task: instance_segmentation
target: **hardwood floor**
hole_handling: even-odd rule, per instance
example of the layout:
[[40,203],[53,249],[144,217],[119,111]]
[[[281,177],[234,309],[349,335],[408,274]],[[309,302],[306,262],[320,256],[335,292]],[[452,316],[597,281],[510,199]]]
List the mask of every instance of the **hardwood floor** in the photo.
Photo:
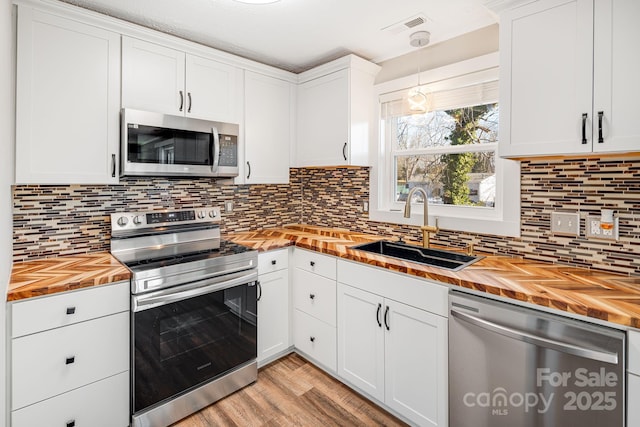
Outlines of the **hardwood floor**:
[[407,425],[359,395],[349,388],[317,368],[300,356],[293,353],[259,370],[257,382],[194,414],[173,425],[172,427],[190,427],[231,426],[246,427],[269,426],[405,426]]

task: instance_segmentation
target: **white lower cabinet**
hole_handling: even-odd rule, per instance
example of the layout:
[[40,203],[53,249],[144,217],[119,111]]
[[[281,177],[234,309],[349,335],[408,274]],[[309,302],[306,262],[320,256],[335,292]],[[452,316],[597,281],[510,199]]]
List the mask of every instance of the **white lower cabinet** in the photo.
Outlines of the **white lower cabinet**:
[[[117,283],[45,297],[17,301],[9,304],[9,311],[11,324],[10,357],[11,392],[10,401],[12,427],[33,426],[85,426],[123,427],[129,425],[129,390],[130,339],[129,282]],[[45,313],[43,320],[37,322],[27,321],[30,317],[36,318]]]
[[295,347],[322,367],[332,373],[336,373],[336,258],[318,253],[295,248],[293,254],[292,292],[293,298],[293,338]]
[[129,422],[129,395],[122,391],[129,388],[129,372],[124,372],[113,376],[13,412],[12,417],[12,427],[57,426],[67,426],[71,425],[80,426],[102,427],[127,426]]
[[[446,315],[447,291],[445,287],[366,266],[340,260],[338,264],[337,315],[337,333],[338,375],[357,389],[378,400],[411,422],[421,426],[446,426],[448,422],[447,320]],[[428,311],[421,306],[422,301],[437,312]]]
[[640,426],[640,405],[637,404],[640,402],[640,332],[636,331],[628,331],[628,364],[627,387],[627,426],[630,427]]
[[258,352],[257,359],[259,364],[266,363],[281,353],[285,352],[290,347],[289,313],[290,313],[289,302],[288,249],[259,253],[258,270],[259,274],[260,292],[258,303]]

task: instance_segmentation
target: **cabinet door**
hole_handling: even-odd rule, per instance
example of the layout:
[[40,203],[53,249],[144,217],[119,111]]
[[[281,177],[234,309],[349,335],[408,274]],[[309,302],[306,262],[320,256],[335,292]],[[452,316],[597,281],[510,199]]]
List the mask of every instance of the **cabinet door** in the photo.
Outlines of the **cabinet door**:
[[122,107],[183,116],[187,102],[185,90],[185,54],[179,51],[133,38],[122,36]]
[[260,298],[258,301],[258,362],[261,362],[285,350],[289,347],[289,290],[288,271],[287,269],[260,275],[259,279],[261,290]]
[[448,399],[447,322],[445,318],[387,299],[386,304],[389,312],[384,324],[389,326],[385,338],[385,404],[419,425],[446,426],[448,422]]
[[[640,92],[640,80],[637,73],[640,68],[640,50],[634,42],[640,40],[640,27],[637,22],[640,12],[640,3],[636,0],[596,0],[595,4],[594,51],[594,89],[593,152],[640,151],[640,127],[638,123],[635,103]],[[602,120],[597,116],[602,112]],[[602,129],[600,133],[600,122]]]
[[627,377],[628,381],[627,402],[627,423],[626,425],[630,427],[635,426],[640,426],[640,407],[637,402],[640,402],[640,377],[632,374],[628,374]]
[[384,336],[383,323],[384,307],[382,297],[339,283],[337,300],[338,308],[338,324],[337,328],[338,340],[338,375],[354,386],[381,401],[384,401]]
[[186,109],[187,115],[197,118],[222,122],[239,123],[239,107],[241,103],[241,97],[242,69],[194,55],[186,54]]
[[341,70],[325,76],[298,85],[298,114],[296,150],[296,163],[297,167],[312,166],[336,166],[349,164],[348,154],[349,150],[349,70]]
[[[501,156],[514,157],[531,155],[560,154],[591,152],[592,144],[590,128],[592,121],[593,13],[593,0],[539,0],[501,15],[500,36],[501,73],[500,80],[500,134],[499,151]],[[584,124],[586,141],[582,141],[582,114],[588,114]]]
[[24,184],[116,183],[118,174],[116,169],[119,143],[120,42],[119,34],[21,6],[18,15],[16,98],[16,182]]
[[245,156],[246,166],[244,182],[248,184],[289,183],[289,158],[292,123],[292,85],[287,82],[245,70],[244,98],[245,106]]

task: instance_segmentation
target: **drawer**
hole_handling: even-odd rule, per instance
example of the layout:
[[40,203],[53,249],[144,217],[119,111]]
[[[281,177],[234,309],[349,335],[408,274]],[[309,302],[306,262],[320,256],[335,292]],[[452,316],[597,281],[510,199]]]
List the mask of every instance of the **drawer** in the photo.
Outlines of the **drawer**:
[[325,323],[298,310],[294,310],[294,345],[298,349],[332,372],[336,373],[337,348],[336,328]]
[[18,409],[68,391],[125,371],[129,370],[129,311],[77,324],[19,338],[12,340],[12,409]]
[[12,420],[12,427],[55,426],[65,427],[73,421],[77,427],[85,426],[98,427],[125,427],[129,425],[129,371],[119,374],[57,396],[13,412],[11,416]]
[[636,331],[628,331],[628,371],[633,373],[640,376],[640,332]]
[[294,266],[304,270],[309,271],[333,280],[336,280],[336,258],[311,251],[303,250],[295,248],[293,258],[294,262]]
[[16,302],[11,304],[11,325],[13,338],[72,324],[112,314],[129,310],[130,302],[130,282],[122,282],[114,285],[106,285],[44,297]]
[[285,249],[282,249],[265,252],[258,253],[258,274],[263,274],[272,272],[288,268],[289,248]]
[[336,327],[336,282],[327,278],[296,268],[293,273],[293,303],[295,308],[306,313],[331,325]]

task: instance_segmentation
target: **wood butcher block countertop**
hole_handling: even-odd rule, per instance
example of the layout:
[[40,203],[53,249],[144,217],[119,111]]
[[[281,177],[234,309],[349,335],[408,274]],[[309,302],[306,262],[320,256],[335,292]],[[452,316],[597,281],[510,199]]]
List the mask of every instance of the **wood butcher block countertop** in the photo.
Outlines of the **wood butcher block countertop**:
[[13,301],[78,289],[107,284],[130,279],[130,271],[107,252],[97,253],[42,259],[17,263],[13,264],[12,272],[8,289],[7,301]]
[[294,245],[303,248],[403,273],[503,297],[640,329],[640,277],[623,275],[503,256],[487,255],[479,261],[459,271],[455,272],[351,249],[352,245],[384,239],[380,236],[349,232],[348,230],[298,225],[261,231],[229,234],[223,238],[261,251],[270,250]]

